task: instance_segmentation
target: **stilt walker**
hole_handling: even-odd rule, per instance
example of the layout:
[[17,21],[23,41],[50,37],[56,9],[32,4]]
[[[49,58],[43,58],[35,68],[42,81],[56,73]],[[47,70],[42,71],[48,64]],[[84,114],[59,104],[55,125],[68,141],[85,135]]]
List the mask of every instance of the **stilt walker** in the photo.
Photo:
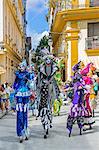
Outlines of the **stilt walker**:
[[84,86],[86,90],[85,97],[85,103],[84,101],[85,108],[87,112],[87,116],[85,118],[84,125],[88,125],[90,127],[88,128],[84,128],[83,131],[85,131],[91,129],[92,129],[92,124],[95,123],[95,122],[92,117],[92,109],[90,103],[91,88],[93,84],[92,75],[91,76],[91,71],[93,64],[91,63],[89,63],[85,68],[81,70],[81,74],[84,82]]
[[28,76],[29,76],[27,70],[26,72],[26,67],[27,65],[25,59],[23,62],[19,64],[19,68],[18,68],[19,70],[15,72],[16,78],[14,83],[15,95],[16,99],[16,103],[17,119],[17,136],[19,137],[20,143],[22,143],[24,138],[26,139],[24,140],[28,140],[29,136],[28,123],[28,105],[29,101],[30,93],[29,87],[27,86]]
[[80,68],[80,63],[82,62],[80,62],[73,67],[74,75],[72,78],[72,83],[71,81],[70,87],[72,87],[73,91],[72,101],[72,105],[67,119],[67,128],[69,131],[69,138],[71,135],[73,126],[76,121],[77,121],[78,126],[80,130],[80,135],[82,134],[82,130],[84,122],[84,118],[87,114],[87,110],[86,112],[85,108],[83,104],[84,102],[84,94],[85,90],[84,92],[83,80],[79,72]]
[[48,138],[47,137],[49,130],[49,126],[51,129],[52,125],[52,102],[53,96],[55,100],[57,96],[59,91],[58,92],[57,84],[54,78],[54,76],[58,68],[57,67],[53,60],[53,56],[49,54],[47,54],[47,55],[43,57],[43,62],[40,66],[39,71],[39,75],[38,77],[40,82],[38,83],[41,95],[40,93],[39,113],[41,118],[41,120],[44,130],[44,138]]
[[31,65],[27,67],[27,70],[29,74],[28,75],[29,80],[28,81],[28,86],[30,90],[31,95],[30,98],[29,105],[29,109],[32,110],[32,116],[34,112],[33,113],[34,109],[35,102],[36,96],[36,76],[34,72],[34,66],[32,63]]

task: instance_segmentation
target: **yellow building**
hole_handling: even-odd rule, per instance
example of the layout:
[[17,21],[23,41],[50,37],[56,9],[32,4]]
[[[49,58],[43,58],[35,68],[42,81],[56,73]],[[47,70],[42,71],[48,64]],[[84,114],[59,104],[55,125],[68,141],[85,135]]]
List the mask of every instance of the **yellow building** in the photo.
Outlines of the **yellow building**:
[[91,62],[95,63],[96,67],[99,68],[99,0],[49,0],[49,4],[50,8],[49,7],[50,12],[49,19],[49,27],[52,34],[53,42],[53,51],[57,56],[62,57],[64,58],[65,68],[63,72],[64,74],[65,79],[69,79],[72,74],[72,66],[76,63],[81,60],[86,64],[91,61]]
[[6,81],[9,83],[12,83],[14,79],[14,73],[20,61],[21,61],[24,54],[25,47],[25,43],[24,38],[25,40],[24,33],[24,23],[23,19],[24,9],[24,5],[22,1],[23,0],[0,0],[0,82],[3,83]]

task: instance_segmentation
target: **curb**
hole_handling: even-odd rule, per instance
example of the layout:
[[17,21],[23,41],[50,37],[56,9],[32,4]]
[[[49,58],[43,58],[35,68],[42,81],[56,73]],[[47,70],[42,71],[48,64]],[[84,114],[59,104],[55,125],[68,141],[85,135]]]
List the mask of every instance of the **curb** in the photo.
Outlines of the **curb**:
[[0,114],[0,119],[4,118],[3,117],[7,115],[6,111],[5,114],[4,112],[1,116]]
[[7,112],[2,113],[4,114],[0,114],[0,119],[1,119],[5,116],[10,112],[10,110]]

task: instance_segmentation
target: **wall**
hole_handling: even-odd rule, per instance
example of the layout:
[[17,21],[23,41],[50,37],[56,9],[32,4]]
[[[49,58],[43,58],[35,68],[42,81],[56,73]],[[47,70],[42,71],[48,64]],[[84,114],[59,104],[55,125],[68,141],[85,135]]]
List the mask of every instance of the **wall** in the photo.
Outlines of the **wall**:
[[77,61],[81,61],[80,60],[84,62],[86,64],[90,62],[92,62],[97,66],[95,67],[99,68],[99,56],[89,56],[87,55],[85,45],[86,45],[85,40],[87,37],[87,24],[90,22],[99,22],[99,20],[89,20],[85,21],[82,21],[78,23],[78,25],[80,29],[80,37],[78,47],[78,54],[79,58],[78,56],[79,60]]
[[[23,23],[21,10],[20,9],[18,4],[18,10],[17,8],[18,13],[18,17],[20,18],[15,17],[15,12],[13,7],[13,12],[11,6],[10,8],[11,3],[8,3],[8,1],[6,0],[0,0],[0,41],[3,41],[5,45],[5,48],[6,52],[2,55],[0,55],[0,65],[1,63],[6,71],[6,73],[0,75],[1,81],[2,83],[6,82],[13,83],[13,82],[15,78],[14,72],[16,71],[16,67],[17,67],[21,60],[22,50],[23,46],[25,43],[23,45],[23,38],[22,31],[18,25],[17,18],[20,22],[22,26],[22,22]],[[14,5],[12,6],[15,7]],[[4,1],[4,5],[3,3]],[[19,55],[20,53],[20,57]],[[12,0],[11,1],[12,3]]]
[[0,0],[0,42],[3,41],[3,0]]

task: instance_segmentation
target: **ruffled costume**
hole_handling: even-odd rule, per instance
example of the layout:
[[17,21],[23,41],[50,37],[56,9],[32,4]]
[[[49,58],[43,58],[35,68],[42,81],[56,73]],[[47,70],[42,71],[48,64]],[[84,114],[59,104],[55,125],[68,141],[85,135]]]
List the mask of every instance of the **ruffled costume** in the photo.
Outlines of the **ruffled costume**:
[[30,95],[31,95],[30,90],[27,84],[28,78],[29,80],[28,76],[29,78],[29,74],[25,69],[21,71],[21,70],[16,71],[15,76],[16,74],[16,80],[15,78],[14,86],[13,86],[15,90],[16,105],[17,117],[17,136],[22,137],[28,137],[28,112],[29,101]]
[[71,135],[73,124],[74,124],[76,120],[78,125],[78,126],[80,129],[80,135],[81,133],[81,129],[82,129],[84,125],[90,125],[94,123],[94,121],[92,119],[92,112],[89,100],[90,94],[90,86],[93,84],[92,79],[92,78],[86,75],[89,73],[91,65],[93,64],[91,63],[89,64],[81,70],[80,66],[81,62],[81,61],[73,67],[74,75],[73,77],[72,75],[72,85],[71,83],[73,91],[72,100],[72,104],[69,115],[68,114],[67,123],[67,127],[69,131],[69,136]]

